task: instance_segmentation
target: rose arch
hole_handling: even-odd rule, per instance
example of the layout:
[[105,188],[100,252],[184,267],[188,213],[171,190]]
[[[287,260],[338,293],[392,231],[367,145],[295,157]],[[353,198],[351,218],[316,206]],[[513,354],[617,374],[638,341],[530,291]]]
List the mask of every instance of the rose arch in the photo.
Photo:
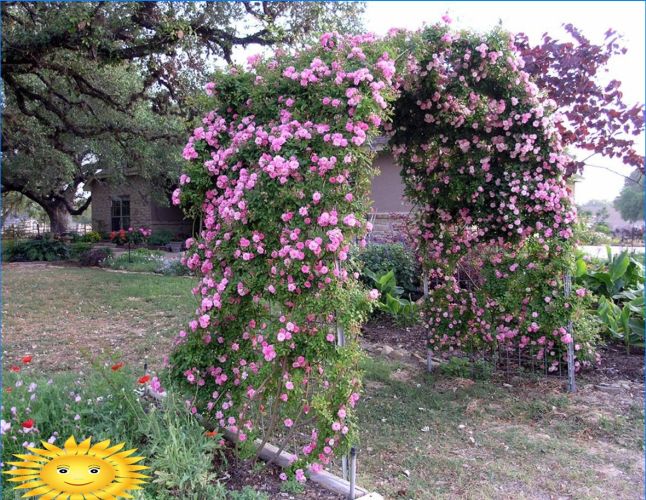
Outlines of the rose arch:
[[[564,173],[568,160],[559,143],[558,114],[527,76],[509,34],[499,30],[486,34],[453,31],[446,25],[436,25],[416,33],[393,31],[387,36],[323,34],[319,44],[296,53],[278,51],[270,58],[251,58],[247,69],[233,67],[220,73],[206,87],[210,111],[192,135],[182,154],[189,161],[173,199],[202,221],[200,237],[188,240],[187,266],[198,273],[196,318],[179,335],[171,360],[173,373],[191,396],[188,405],[220,428],[235,431],[243,449],[255,450],[254,439],[279,443],[299,456],[292,469],[301,477],[305,468],[320,469],[355,440],[356,424],[354,409],[361,391],[357,334],[376,297],[362,287],[348,257],[353,245],[363,246],[370,227],[368,194],[373,170],[370,140],[385,134],[402,171],[407,196],[412,203],[416,250],[431,285],[423,316],[432,350],[511,344],[532,350],[532,356],[558,363],[560,347],[573,341],[565,326],[576,309],[575,298],[564,298],[561,279],[570,262],[574,210]],[[345,333],[345,346],[336,345],[339,332]]]

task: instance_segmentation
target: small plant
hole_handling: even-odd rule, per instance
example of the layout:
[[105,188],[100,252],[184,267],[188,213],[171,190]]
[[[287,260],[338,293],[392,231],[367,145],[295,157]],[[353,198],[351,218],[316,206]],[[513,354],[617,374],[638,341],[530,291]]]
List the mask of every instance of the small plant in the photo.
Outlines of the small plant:
[[412,300],[401,297],[404,292],[403,288],[397,285],[394,271],[390,271],[380,276],[378,276],[370,270],[366,270],[365,275],[371,279],[372,283],[381,295],[377,304],[377,308],[393,317],[396,321],[404,323],[412,323],[416,320],[417,306]]
[[80,241],[90,243],[96,243],[100,242],[102,238],[100,233],[97,231],[91,231],[87,233],[80,237]]
[[445,375],[452,377],[469,378],[476,380],[486,380],[490,379],[493,373],[493,368],[492,364],[484,360],[476,360],[472,362],[466,357],[453,356],[446,363],[442,363],[439,367],[440,372]]
[[[368,270],[378,275],[382,275],[391,270],[394,272],[396,280],[407,292],[415,294],[419,291],[419,272],[418,265],[412,252],[405,247],[402,243],[372,243],[367,245],[365,249],[360,251],[356,257],[358,261],[362,266],[364,270]],[[366,284],[370,284],[370,278],[367,276],[363,276],[363,280]]]

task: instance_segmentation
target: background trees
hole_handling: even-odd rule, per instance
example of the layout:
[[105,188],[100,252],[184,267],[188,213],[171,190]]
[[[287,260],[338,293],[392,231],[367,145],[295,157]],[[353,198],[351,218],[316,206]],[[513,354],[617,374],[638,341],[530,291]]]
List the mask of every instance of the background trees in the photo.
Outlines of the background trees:
[[622,190],[619,195],[614,201],[615,208],[620,211],[622,218],[630,222],[636,222],[644,219],[644,176],[639,170],[635,170],[625,182]]
[[97,176],[106,181],[118,180],[126,172],[136,173],[162,186],[178,171],[181,147],[186,125],[195,115],[192,97],[205,80],[217,60],[231,61],[234,48],[251,45],[296,44],[304,40],[313,32],[330,27],[351,32],[358,27],[363,4],[309,3],[271,3],[267,2],[183,4],[149,2],[115,3],[30,3],[2,3],[2,76],[5,92],[2,139],[2,190],[20,192],[41,206],[49,216],[55,232],[65,232],[70,215],[83,213],[91,200],[81,188]]

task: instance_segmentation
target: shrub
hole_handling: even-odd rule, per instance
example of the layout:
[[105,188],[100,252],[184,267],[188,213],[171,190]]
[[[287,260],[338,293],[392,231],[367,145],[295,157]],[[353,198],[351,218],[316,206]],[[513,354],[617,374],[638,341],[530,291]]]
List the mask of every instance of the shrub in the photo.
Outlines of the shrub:
[[92,244],[88,242],[81,241],[77,241],[70,245],[70,258],[75,260],[80,258],[80,256],[88,251],[92,248]]
[[[377,275],[382,275],[392,270],[394,273],[396,281],[405,291],[413,294],[417,294],[420,286],[419,279],[419,267],[412,252],[401,243],[371,243],[357,254],[356,258],[362,266]],[[373,284],[370,278],[364,275],[361,280],[369,285]]]
[[110,248],[93,248],[89,250],[80,254],[78,259],[81,266],[98,266],[109,257],[113,254]]
[[70,257],[70,247],[62,241],[50,238],[35,239],[17,242],[12,245],[5,248],[3,253],[5,260],[12,262],[43,261],[50,261],[65,260]]
[[95,243],[100,242],[102,238],[101,234],[97,231],[91,231],[80,237],[80,241],[91,243]]
[[148,244],[155,246],[165,246],[173,240],[173,233],[168,230],[163,229],[154,231],[148,239]]

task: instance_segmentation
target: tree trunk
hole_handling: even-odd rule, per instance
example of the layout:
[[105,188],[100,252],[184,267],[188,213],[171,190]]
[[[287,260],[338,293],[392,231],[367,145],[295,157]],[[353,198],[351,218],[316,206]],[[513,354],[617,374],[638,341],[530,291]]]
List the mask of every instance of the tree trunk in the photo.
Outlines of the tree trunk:
[[52,203],[51,205],[43,206],[50,220],[51,232],[55,234],[61,234],[69,231],[72,220],[68,209],[62,201],[57,203]]

